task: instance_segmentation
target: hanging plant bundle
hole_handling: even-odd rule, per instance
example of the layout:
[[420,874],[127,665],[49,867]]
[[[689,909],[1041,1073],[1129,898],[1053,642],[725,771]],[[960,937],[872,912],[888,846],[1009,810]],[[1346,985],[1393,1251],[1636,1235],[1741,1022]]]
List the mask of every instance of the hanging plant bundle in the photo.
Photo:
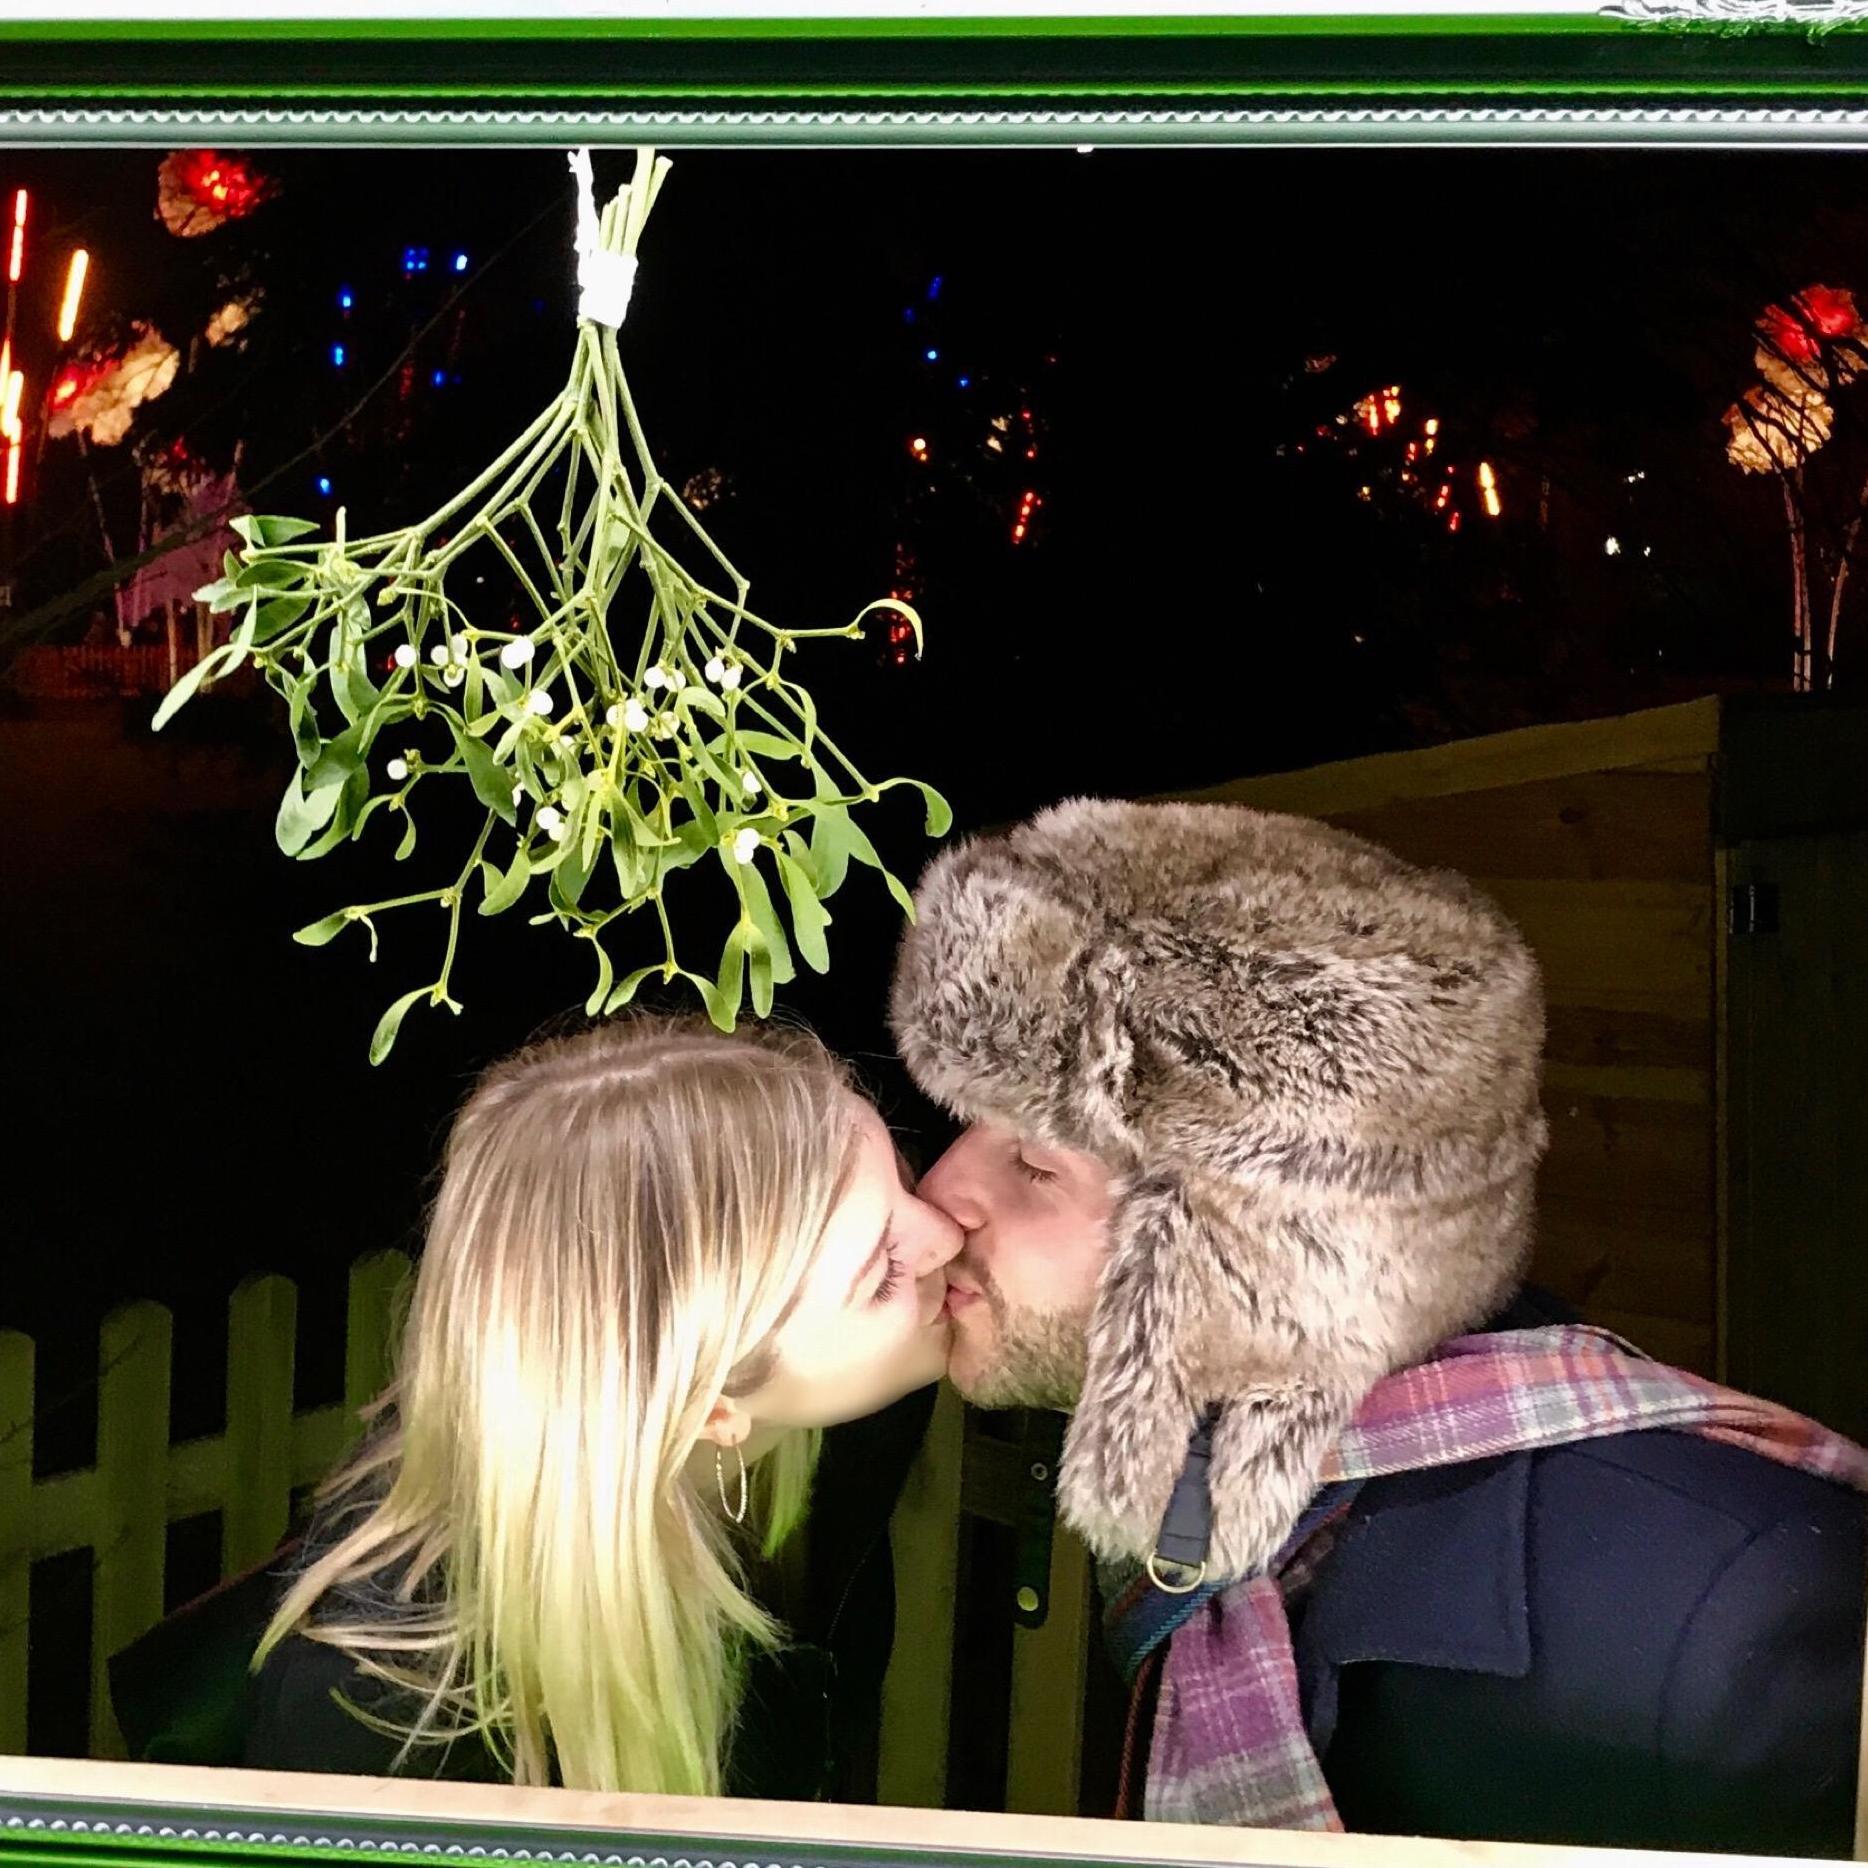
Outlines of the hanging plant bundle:
[[[580,304],[575,356],[567,386],[483,474],[418,525],[350,539],[342,509],[325,543],[306,520],[253,516],[234,521],[245,546],[200,597],[241,617],[231,636],[177,683],[155,716],[159,728],[198,687],[251,658],[286,699],[299,760],[278,810],[277,838],[285,853],[310,860],[358,838],[379,811],[403,820],[399,860],[416,847],[416,793],[432,782],[470,789],[484,816],[459,868],[438,886],[339,910],[294,936],[316,946],[358,923],[377,952],[375,917],[395,908],[439,905],[446,917],[438,977],[394,1000],[377,1025],[369,1056],[384,1059],[407,1012],[421,1000],[461,1011],[450,990],[465,908],[490,916],[544,898],[533,924],[554,922],[593,947],[592,1016],[621,1008],[650,976],[689,981],[719,1028],[732,1030],[747,992],[761,1017],[794,971],[793,951],[819,973],[828,969],[827,907],[853,859],[876,868],[907,913],[912,901],[850,813],[897,784],[922,791],[928,834],[943,834],[952,816],[940,794],[912,779],[868,780],[823,731],[811,695],[786,670],[801,640],[860,636],[872,610],[899,612],[921,646],[921,620],[905,604],[883,599],[839,627],[782,630],[748,608],[748,585],[653,465],[616,347],[643,227],[670,164],[641,149],[632,181],[597,216],[587,152],[578,151]],[[703,862],[722,866],[738,904],[716,966],[694,972],[679,957],[665,889],[673,874]],[[488,626],[470,610],[474,570],[501,563],[530,609],[523,632]],[[657,934],[660,956],[619,978],[612,955],[630,917]]]

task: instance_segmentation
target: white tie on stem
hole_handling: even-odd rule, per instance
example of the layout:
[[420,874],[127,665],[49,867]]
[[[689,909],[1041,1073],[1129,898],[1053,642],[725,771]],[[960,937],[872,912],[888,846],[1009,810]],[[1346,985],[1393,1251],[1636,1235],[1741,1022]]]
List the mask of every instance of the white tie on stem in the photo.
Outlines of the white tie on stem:
[[616,330],[625,319],[637,270],[636,248],[640,233],[669,164],[667,158],[655,158],[649,150],[638,151],[637,178],[622,189],[600,220],[595,203],[592,167],[589,148],[579,148],[568,157],[578,188],[576,245],[578,262],[579,318]]

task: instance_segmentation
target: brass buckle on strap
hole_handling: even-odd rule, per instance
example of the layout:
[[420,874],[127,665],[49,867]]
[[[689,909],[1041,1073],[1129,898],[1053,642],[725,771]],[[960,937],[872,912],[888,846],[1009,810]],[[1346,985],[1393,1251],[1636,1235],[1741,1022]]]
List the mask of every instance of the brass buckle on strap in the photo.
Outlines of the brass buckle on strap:
[[[1201,1560],[1193,1572],[1191,1581],[1177,1584],[1164,1580],[1157,1566],[1161,1560],[1158,1552],[1150,1552],[1146,1566],[1148,1575],[1156,1587],[1166,1593],[1179,1595],[1192,1592],[1200,1586],[1206,1574],[1207,1566],[1205,1559]],[[1176,1564],[1175,1568],[1184,1570],[1187,1566]]]

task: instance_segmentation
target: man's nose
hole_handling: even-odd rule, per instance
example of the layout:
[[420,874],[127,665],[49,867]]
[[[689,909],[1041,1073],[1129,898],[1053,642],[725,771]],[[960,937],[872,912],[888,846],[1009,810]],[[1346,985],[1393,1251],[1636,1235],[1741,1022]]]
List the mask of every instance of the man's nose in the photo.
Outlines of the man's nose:
[[976,1233],[984,1224],[985,1212],[971,1185],[971,1179],[960,1156],[961,1143],[951,1145],[921,1178],[916,1188],[919,1197],[938,1210],[964,1234]]

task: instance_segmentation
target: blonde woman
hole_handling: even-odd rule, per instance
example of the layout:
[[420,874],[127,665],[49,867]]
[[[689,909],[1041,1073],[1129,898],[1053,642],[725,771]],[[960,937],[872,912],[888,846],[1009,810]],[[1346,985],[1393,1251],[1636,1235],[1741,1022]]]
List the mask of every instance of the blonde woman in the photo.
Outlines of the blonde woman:
[[819,1041],[799,1030],[723,1036],[704,1023],[638,1015],[532,1046],[490,1070],[453,1121],[393,1384],[359,1453],[328,1485],[258,1653],[244,1761],[263,1766],[497,1777],[522,1783],[699,1795],[728,1792],[750,1665],[783,1649],[786,1632],[748,1590],[748,1563],[774,1552],[802,1519],[825,1426],[871,1413],[942,1376],[949,1342],[942,1267],[960,1245],[957,1227],[908,1191],[887,1128]]

